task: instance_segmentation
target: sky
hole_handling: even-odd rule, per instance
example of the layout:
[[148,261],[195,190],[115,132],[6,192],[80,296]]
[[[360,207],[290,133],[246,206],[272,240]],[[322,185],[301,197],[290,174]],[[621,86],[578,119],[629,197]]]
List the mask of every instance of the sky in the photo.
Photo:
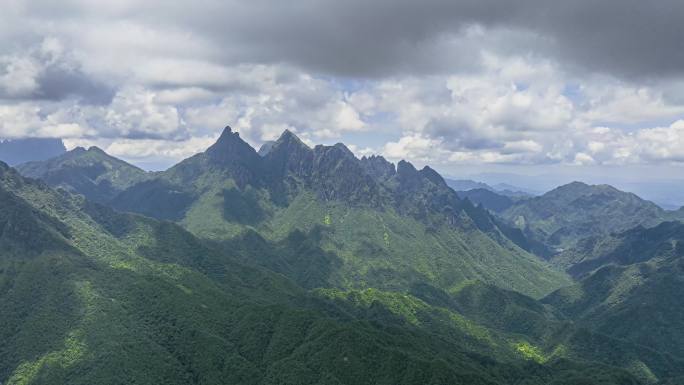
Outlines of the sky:
[[381,154],[394,162],[404,158],[419,166],[428,164],[448,176],[518,175],[638,183],[651,180],[684,179],[684,2],[680,0],[566,0],[414,0],[249,0],[139,1],[127,0],[2,0],[0,19],[0,138],[61,137],[68,147],[96,145],[121,158],[150,169],[162,169],[209,146],[228,124],[255,148],[289,128],[309,144],[345,142],[357,155]]

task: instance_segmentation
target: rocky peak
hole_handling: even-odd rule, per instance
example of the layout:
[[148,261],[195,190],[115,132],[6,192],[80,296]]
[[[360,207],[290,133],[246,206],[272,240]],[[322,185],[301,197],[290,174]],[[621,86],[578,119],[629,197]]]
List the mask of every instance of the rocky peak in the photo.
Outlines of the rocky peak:
[[216,143],[211,146],[206,152],[212,161],[223,164],[237,164],[248,165],[253,167],[261,162],[261,159],[255,150],[248,144],[239,137],[239,133],[233,132],[230,126],[226,126]]
[[276,141],[264,157],[267,164],[268,169],[276,175],[283,176],[288,172],[301,176],[310,175],[313,164],[313,159],[314,155],[313,150],[300,140],[295,134],[286,129],[277,141]]
[[285,129],[276,142],[276,143],[289,142],[295,142],[299,143],[304,146],[306,146],[301,140],[298,136],[288,129]]
[[298,137],[293,133],[289,130],[286,129],[281,135],[275,142],[269,152],[279,151],[298,152],[311,152],[312,150]]
[[337,143],[332,147],[343,153],[345,156],[356,159],[355,155],[353,153],[347,146],[342,143]]
[[426,166],[421,170],[420,169],[419,174],[423,177],[429,180],[436,185],[441,186],[447,186],[446,182],[444,180],[440,174],[436,171],[428,166]]
[[332,146],[318,145],[314,148],[314,157],[317,164],[337,164],[341,162],[357,163],[358,161],[352,152],[344,145],[340,143],[338,143]]
[[367,157],[365,156],[361,158],[361,163],[368,173],[375,178],[383,179],[387,179],[391,177],[396,174],[396,170],[394,165],[381,156],[371,155],[373,156]]
[[325,199],[339,199],[373,205],[379,204],[379,191],[380,187],[376,180],[366,171],[362,164],[347,147],[341,144],[330,146],[317,145],[314,150],[313,184]]
[[396,173],[400,181],[415,181],[418,177],[418,172],[414,166],[411,163],[401,159],[397,165],[397,169]]

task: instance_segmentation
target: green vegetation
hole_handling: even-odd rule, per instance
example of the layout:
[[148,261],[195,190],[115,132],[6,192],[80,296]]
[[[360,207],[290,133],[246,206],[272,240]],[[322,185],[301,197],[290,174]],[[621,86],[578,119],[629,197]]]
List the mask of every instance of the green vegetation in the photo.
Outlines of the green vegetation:
[[520,198],[512,197],[500,194],[485,188],[475,188],[475,189],[464,191],[457,191],[459,197],[468,199],[475,204],[484,206],[487,209],[494,212],[499,213],[507,209],[512,206],[517,202],[528,198]]
[[[14,244],[13,254],[2,253],[0,273],[0,334],[0,381],[11,384],[101,384],[130,383],[201,384],[224,383],[265,384],[341,384],[448,383],[503,384],[512,381],[529,384],[548,384],[588,369],[580,364],[569,369],[542,366],[528,367],[525,361],[511,358],[496,360],[472,353],[488,347],[490,332],[448,309],[438,309],[412,296],[370,289],[353,298],[328,288],[313,296],[281,276],[239,263],[231,256],[205,244],[174,224],[114,211],[22,179],[10,169],[3,169],[0,178],[4,213],[14,210],[23,215],[3,215],[8,221],[3,227],[3,239]],[[446,343],[426,322],[433,311],[437,319],[445,320],[445,330],[458,331],[471,345]],[[51,237],[50,243],[31,243],[14,223],[18,218],[32,218],[36,237]],[[618,383],[629,375],[614,368],[602,373]],[[390,318],[377,318],[370,313],[394,315]],[[392,320],[406,316],[407,325]]]
[[[113,207],[177,222],[200,238],[224,244],[227,250],[239,249],[243,262],[256,264],[282,273],[308,288],[329,286],[347,289],[377,288],[395,290],[407,290],[416,283],[425,282],[448,291],[465,280],[479,280],[539,298],[571,282],[564,274],[553,270],[513,242],[486,211],[458,198],[437,173],[428,168],[417,170],[405,161],[395,167],[380,157],[358,159],[342,145],[310,149],[291,133],[285,132],[263,158],[230,130],[226,130],[217,143],[205,152],[183,161],[169,170],[134,185],[119,194],[112,202]],[[301,260],[304,249],[291,243],[302,234],[308,238],[306,252],[312,253],[308,262]],[[262,248],[239,248],[246,238],[262,243]],[[310,261],[317,254],[324,260]]]
[[630,229],[639,225],[653,226],[663,221],[681,218],[681,213],[665,211],[653,203],[642,199],[633,194],[620,191],[608,185],[599,185],[591,186],[577,181],[555,189],[541,196],[523,200],[504,210],[501,214],[507,221],[524,231],[529,237],[543,242],[556,248],[567,249],[575,245],[577,241],[590,236],[604,235]]
[[533,346],[526,342],[522,341],[514,344],[514,347],[525,359],[532,360],[538,363],[545,363],[546,359],[538,347]]
[[[0,341],[0,384],[429,384],[669,384],[684,377],[682,278],[684,273],[681,223],[668,223],[606,236],[600,234],[632,224],[637,216],[655,213],[654,225],[665,217],[646,203],[604,187],[571,186],[528,205],[519,202],[505,211],[520,210],[513,220],[525,231],[512,228],[483,209],[459,198],[432,168],[417,170],[406,161],[394,166],[380,157],[356,159],[344,145],[308,147],[288,131],[261,156],[227,128],[216,145],[162,173],[147,174],[118,163],[96,149],[78,151],[60,159],[24,167],[51,184],[90,198],[51,189],[0,164]],[[580,280],[576,282],[526,251],[540,247],[529,234],[557,246],[578,245],[550,259],[551,263]],[[584,230],[580,224],[597,218],[605,215],[605,220]],[[549,208],[544,215],[535,213],[540,206]],[[585,240],[585,231],[601,235]]]
[[17,166],[17,170],[24,176],[43,180],[52,186],[83,195],[90,200],[101,203],[108,203],[119,193],[146,178],[146,172],[121,160],[110,156],[96,146],[86,149],[79,147],[62,155],[43,161],[28,162]]

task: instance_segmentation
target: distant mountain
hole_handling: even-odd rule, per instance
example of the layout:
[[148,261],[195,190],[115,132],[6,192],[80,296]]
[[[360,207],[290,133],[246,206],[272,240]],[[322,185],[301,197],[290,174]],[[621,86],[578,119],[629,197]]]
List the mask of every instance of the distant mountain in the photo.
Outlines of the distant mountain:
[[533,194],[515,186],[501,183],[491,186],[485,183],[469,180],[462,180],[448,179],[447,177],[446,181],[447,185],[456,191],[487,190],[507,197],[516,198],[524,198],[533,196]]
[[264,143],[263,143],[261,147],[259,148],[258,153],[260,156],[264,156],[268,154],[276,142],[274,141],[268,141]]
[[[404,160],[395,165],[378,156],[358,159],[343,145],[309,147],[289,131],[285,131],[266,154],[260,155],[228,127],[216,143],[205,151],[181,162],[164,172],[157,173],[123,190],[108,202],[113,207],[179,223],[197,236],[234,248],[234,241],[257,234],[265,240],[286,243],[301,236],[310,243],[325,250],[307,276],[300,273],[296,254],[287,259],[250,249],[244,250],[246,260],[287,275],[308,288],[319,285],[350,289],[378,288],[383,289],[407,288],[417,282],[428,282],[447,291],[467,280],[477,279],[538,297],[568,283],[566,277],[550,269],[511,240],[487,211],[459,198],[438,173],[428,167],[418,170]],[[52,179],[51,184],[57,186],[63,182]]]
[[684,256],[684,224],[678,221],[673,222],[663,222],[653,227],[638,226],[629,230],[613,234],[592,236],[579,241],[576,246],[553,257],[550,261],[555,265],[567,271],[577,278],[581,278],[598,269],[608,265],[619,266],[627,266],[659,259],[665,259]]
[[502,195],[487,189],[476,188],[478,189],[474,189],[465,191],[457,191],[457,193],[460,197],[469,199],[473,203],[482,205],[489,210],[499,213],[507,209],[515,204],[516,200],[508,196]]
[[684,354],[684,224],[677,222],[666,222],[652,228],[638,227],[621,233],[603,237],[596,237],[583,241],[574,249],[557,256],[555,261],[581,280],[577,284],[560,290],[547,297],[544,302],[560,309],[565,316],[575,319],[580,325],[617,338],[630,341],[681,358]]
[[140,169],[123,161],[108,155],[102,150],[96,147],[92,147],[87,150],[79,147],[68,152],[51,159],[25,163],[15,167],[23,175],[29,177],[43,180],[52,186],[61,188],[78,193],[95,202],[102,203],[110,202],[114,197],[127,188],[147,178],[147,173]]
[[0,140],[0,160],[12,166],[26,162],[44,160],[60,155],[67,151],[61,139],[27,138],[29,139],[22,139]]
[[508,184],[504,183],[497,183],[492,186],[493,190],[501,194],[512,197],[524,198],[533,196],[540,195],[538,192],[528,189]]
[[550,246],[563,249],[573,246],[578,240],[591,236],[607,234],[626,230],[639,225],[653,226],[665,220],[678,219],[678,213],[664,210],[653,203],[642,199],[631,193],[623,192],[607,185],[589,185],[579,182],[574,182],[555,189],[543,195],[518,202],[502,212],[501,216],[533,238],[541,241]]
[[494,191],[495,189],[487,184],[481,182],[473,181],[474,180],[453,179],[445,178],[446,183],[452,188],[457,191],[466,191],[476,189],[484,189]]

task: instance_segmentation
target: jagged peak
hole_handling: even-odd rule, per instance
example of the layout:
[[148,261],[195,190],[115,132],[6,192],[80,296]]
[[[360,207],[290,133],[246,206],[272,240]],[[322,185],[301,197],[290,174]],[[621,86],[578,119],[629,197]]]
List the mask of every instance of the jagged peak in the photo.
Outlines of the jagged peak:
[[223,130],[222,133],[218,139],[207,151],[214,151],[219,150],[225,147],[232,147],[236,145],[243,147],[249,147],[256,155],[256,151],[247,143],[241,139],[238,132],[233,132],[230,126],[226,126]]
[[417,170],[411,163],[403,159],[398,162],[397,167],[397,173],[401,175],[409,175],[416,174]]
[[285,129],[278,139],[277,138],[276,142],[290,141],[293,140],[306,146],[306,144],[294,133],[290,130],[289,129]]
[[307,150],[311,150],[309,146],[304,143],[298,136],[288,129],[286,129],[274,143],[269,151],[273,151],[282,146],[292,147],[291,146],[299,147]]
[[323,145],[316,145],[314,148],[314,152],[319,155],[324,154],[329,155],[334,154],[338,154],[346,158],[357,159],[353,153],[344,144],[340,143],[335,143],[337,144],[331,146]]
[[420,174],[432,182],[438,185],[446,185],[446,183],[443,178],[438,172],[426,165],[419,173]]
[[217,140],[210,148],[215,147],[221,147],[225,145],[229,145],[235,143],[243,142],[245,145],[249,145],[241,139],[238,132],[234,132],[230,126],[226,126]]
[[237,163],[245,165],[251,169],[260,167],[261,162],[261,158],[257,153],[257,151],[246,142],[240,138],[238,132],[233,132],[230,126],[226,126],[218,140],[213,145],[209,147],[205,153],[212,162],[220,164],[228,164]]
[[340,142],[337,142],[333,147],[338,149],[342,151],[347,155],[352,156],[350,157],[356,158],[356,157],[352,151],[344,144]]
[[232,128],[228,125],[226,126],[225,126],[222,132],[221,137],[223,137],[232,134]]
[[388,161],[387,159],[380,155],[375,155],[365,156],[365,155],[361,157],[362,161],[379,164],[383,164],[392,166],[394,169],[395,167],[394,163]]
[[374,155],[365,156],[367,155],[362,156],[361,160],[376,161],[381,161],[389,163],[392,163],[388,161],[382,156],[380,155],[372,154]]
[[288,171],[298,175],[307,175],[310,173],[313,159],[313,151],[293,133],[289,130],[285,130],[281,135],[263,155],[267,166],[271,168],[271,172],[282,176]]
[[383,157],[379,155],[373,155],[369,156],[363,156],[360,161],[371,175],[378,177],[388,178],[396,174],[396,168],[394,164],[388,161]]

